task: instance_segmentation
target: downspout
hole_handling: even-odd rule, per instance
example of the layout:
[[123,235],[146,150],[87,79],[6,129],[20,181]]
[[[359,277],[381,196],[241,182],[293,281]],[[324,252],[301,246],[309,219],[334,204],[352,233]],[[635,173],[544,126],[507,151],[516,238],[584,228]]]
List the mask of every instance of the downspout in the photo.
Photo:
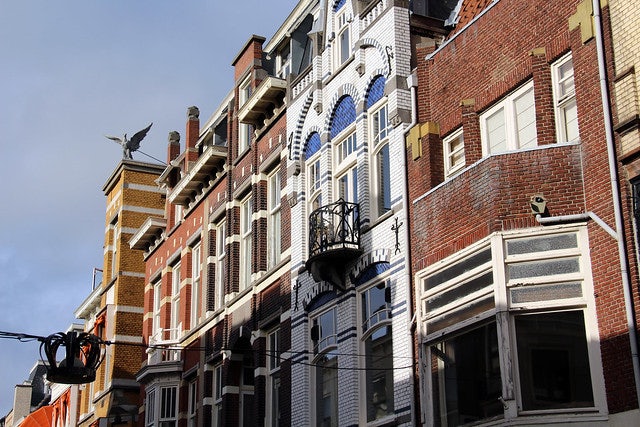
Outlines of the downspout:
[[629,273],[627,253],[624,236],[621,195],[619,191],[616,156],[611,118],[611,109],[609,98],[604,55],[603,32],[602,28],[600,2],[599,0],[592,0],[593,15],[601,95],[602,99],[603,115],[606,138],[613,203],[617,241],[625,304],[626,316],[629,334],[637,401],[640,407],[640,363],[638,353],[638,343],[635,317]]
[[[406,205],[404,211],[404,216],[403,220],[406,225],[405,230],[405,238],[407,243],[406,262],[407,263],[406,274],[407,296],[413,295],[413,282],[411,274],[411,246],[409,226],[409,182],[407,170],[408,161],[407,154],[407,148],[404,142],[410,130],[418,123],[417,106],[417,75],[415,71],[407,77],[407,85],[410,89],[411,99],[411,122],[404,132],[403,145],[402,168],[405,177],[404,198]],[[412,315],[413,308],[410,302],[408,305],[407,315],[409,322],[407,331],[409,339],[411,352],[411,359],[415,360],[414,344],[412,332],[412,328],[417,316],[417,309]],[[412,394],[411,403],[411,425],[415,426],[418,425],[416,421],[417,419],[414,390],[415,390],[415,384],[414,371],[412,370],[410,378]],[[417,369],[420,370],[420,364]],[[416,294],[413,299],[417,298]]]

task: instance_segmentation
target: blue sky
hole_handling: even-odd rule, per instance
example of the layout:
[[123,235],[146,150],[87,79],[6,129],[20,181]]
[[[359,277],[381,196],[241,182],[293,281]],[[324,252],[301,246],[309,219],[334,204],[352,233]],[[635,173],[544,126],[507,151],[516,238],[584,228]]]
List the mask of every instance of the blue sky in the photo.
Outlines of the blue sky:
[[[177,130],[184,136],[187,106],[198,105],[204,123],[233,85],[231,62],[252,33],[270,38],[296,4],[298,0],[245,0],[238,2],[195,0],[178,1],[160,0],[83,0],[0,0],[0,180],[3,184],[0,203],[0,330],[44,336],[66,329],[74,320],[73,312],[91,291],[92,268],[102,266],[106,200],[101,188],[121,159],[121,148],[103,136],[130,134],[154,122],[140,150],[165,161],[168,131]],[[0,339],[0,418],[12,407],[14,385],[22,383],[39,357],[39,343]],[[135,160],[149,160],[139,153],[134,153]]]

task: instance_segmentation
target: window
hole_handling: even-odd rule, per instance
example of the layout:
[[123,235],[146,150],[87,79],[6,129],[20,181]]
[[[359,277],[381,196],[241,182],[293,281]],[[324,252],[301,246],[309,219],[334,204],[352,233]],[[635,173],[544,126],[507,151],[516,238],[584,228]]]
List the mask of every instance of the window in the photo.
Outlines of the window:
[[197,380],[192,380],[188,386],[188,417],[187,419],[188,423],[188,427],[197,427],[197,404],[198,400],[197,391]]
[[[250,144],[251,132],[251,125],[244,123],[239,123],[238,146],[238,156],[242,153],[248,148]],[[238,86],[238,108],[242,107],[246,103],[252,94],[251,81],[249,76]]]
[[170,387],[160,387],[160,403],[159,426],[162,427],[177,427],[177,387],[172,386]]
[[370,120],[371,145],[372,159],[372,197],[374,210],[379,217],[391,209],[391,202],[390,183],[391,179],[390,168],[390,161],[388,141],[388,137],[391,127],[388,118],[388,106],[384,104],[370,114]]
[[254,372],[255,370],[254,361],[251,350],[247,350],[243,356],[241,373],[240,378],[240,414],[239,412],[240,425],[244,427],[251,427],[255,426],[253,409],[254,399],[254,389],[255,381]]
[[321,141],[318,133],[314,133],[308,138],[305,151],[306,176],[307,186],[307,197],[308,213],[310,213],[322,206],[321,177],[320,153]]
[[450,178],[458,173],[465,165],[464,137],[462,127],[443,139],[443,148],[445,168],[445,179]]
[[198,322],[201,302],[201,246],[199,242],[192,249],[191,254],[192,270],[191,275],[192,279],[191,292],[191,320],[190,324],[193,329]]
[[276,75],[278,78],[285,79],[290,74],[291,70],[291,50],[288,41],[279,51],[277,55],[276,62]]
[[351,55],[351,50],[349,26],[351,20],[346,10],[347,8],[342,6],[338,6],[334,11],[336,14],[335,18],[336,34],[335,47],[334,51],[335,59],[335,67],[337,68],[348,60]]
[[169,340],[177,340],[180,335],[180,294],[181,272],[181,266],[179,262],[172,266],[172,275],[171,282],[172,286],[171,303],[171,313],[170,336]]
[[337,372],[338,364],[336,351],[336,309],[332,308],[313,319],[311,333],[314,346],[314,351],[317,355],[314,360],[315,388],[315,412],[316,424],[319,426],[338,426],[338,407],[337,400],[338,389]]
[[152,334],[154,342],[163,338],[159,335],[161,328],[161,304],[162,302],[161,283],[160,279],[153,284],[153,315]]
[[214,309],[220,309],[223,305],[224,301],[226,277],[226,234],[226,221],[223,220],[216,225],[216,253],[215,276],[215,294]]
[[364,347],[365,361],[366,415],[367,423],[394,414],[393,350],[390,318],[391,312],[389,305],[390,301],[390,290],[383,282],[368,289],[361,294],[362,320],[362,338]]
[[267,265],[269,269],[273,267],[281,260],[281,181],[280,170],[278,167],[268,178],[268,225],[268,250]]
[[222,364],[219,364],[214,367],[214,384],[213,395],[214,405],[212,413],[213,421],[213,427],[223,427],[222,414],[222,401],[223,393],[222,370]]
[[120,232],[120,228],[118,224],[118,218],[116,217],[111,223],[109,228],[111,233],[112,242],[111,247],[111,275],[110,280],[116,279],[118,272],[118,268],[117,253],[119,244]]
[[152,389],[147,392],[146,397],[146,406],[145,411],[146,427],[150,427],[154,426],[155,418],[155,389]]
[[309,205],[310,206],[309,211],[311,212],[317,209],[322,206],[322,196],[320,182],[320,160],[319,156],[315,156],[315,158],[308,163],[307,168],[308,169],[307,176],[308,183]]
[[[520,415],[528,415],[532,411],[578,411],[585,407],[589,413],[603,405],[604,398],[596,393],[596,384],[601,384],[601,374],[596,370],[599,350],[590,317],[593,303],[590,290],[588,258],[583,256],[584,248],[588,248],[585,228],[535,235],[510,233],[495,235],[474,247],[455,255],[419,275],[422,287],[422,322],[427,333],[425,341],[431,373],[427,386],[433,390],[430,413],[434,414],[433,425],[460,425],[504,416],[504,409],[498,398],[514,400]],[[507,307],[507,312],[497,311],[497,306]]]
[[529,82],[505,98],[480,116],[481,135],[483,146],[483,154],[488,155],[513,150],[535,147],[537,143],[537,137],[533,82]]
[[240,236],[241,240],[240,249],[240,281],[239,286],[241,291],[249,287],[251,283],[252,263],[252,200],[250,196],[241,202],[240,217]]
[[268,378],[267,388],[268,392],[267,397],[268,401],[266,406],[268,409],[268,426],[275,427],[280,425],[280,415],[279,404],[280,386],[281,382],[280,377],[280,364],[281,360],[280,345],[280,330],[277,329],[268,334],[267,340]]
[[562,142],[575,141],[579,139],[579,135],[576,100],[575,95],[574,73],[571,53],[562,58],[552,66],[552,75],[554,102],[556,120],[557,136],[558,142]]
[[163,386],[165,387],[153,388],[148,391],[146,397],[146,411],[145,418],[146,426],[151,427],[159,426],[160,427],[177,427],[177,386]]
[[344,96],[337,105],[334,112],[330,132],[331,137],[334,141],[334,168],[333,172],[335,179],[336,199],[342,199],[348,202],[354,203],[358,202],[357,152],[358,146],[355,128],[356,109],[353,99],[349,96]]

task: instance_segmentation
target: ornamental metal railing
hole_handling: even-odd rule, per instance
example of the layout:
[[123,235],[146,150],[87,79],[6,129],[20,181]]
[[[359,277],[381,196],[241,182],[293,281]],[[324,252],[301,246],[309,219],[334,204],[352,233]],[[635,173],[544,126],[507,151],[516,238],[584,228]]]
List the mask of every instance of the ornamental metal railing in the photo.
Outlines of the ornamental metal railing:
[[309,218],[309,257],[310,259],[327,252],[336,250],[347,249],[360,249],[360,225],[359,204],[347,202],[341,199],[336,202],[322,207],[312,212]]

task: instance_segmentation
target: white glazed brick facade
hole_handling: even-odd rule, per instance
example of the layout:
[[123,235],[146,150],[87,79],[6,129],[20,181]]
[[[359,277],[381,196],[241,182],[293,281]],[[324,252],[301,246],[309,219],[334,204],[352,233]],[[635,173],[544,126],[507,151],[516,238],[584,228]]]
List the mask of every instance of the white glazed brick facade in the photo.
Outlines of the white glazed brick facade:
[[[394,419],[401,425],[412,425],[412,341],[409,334],[411,303],[409,295],[407,221],[405,206],[404,135],[410,120],[410,93],[406,86],[406,79],[410,72],[409,11],[395,6],[393,0],[381,0],[362,18],[354,9],[350,0],[343,7],[352,18],[350,28],[352,57],[335,70],[333,56],[335,39],[330,36],[335,30],[332,23],[334,14],[330,2],[325,13],[324,49],[314,61],[309,75],[300,77],[292,89],[292,98],[287,109],[287,126],[291,135],[289,146],[287,194],[295,195],[295,205],[292,209],[291,243],[292,289],[291,341],[292,345],[292,402],[291,425],[314,425],[315,390],[313,368],[313,345],[310,331],[314,316],[329,307],[335,307],[337,315],[338,391],[338,426],[367,425],[365,381],[362,335],[361,291],[378,280],[374,279],[356,288],[350,280],[378,262],[388,263],[388,269],[379,277],[391,287],[391,308],[393,349]],[[308,257],[308,232],[307,183],[304,146],[309,136],[316,131],[320,136],[322,206],[335,202],[332,175],[333,151],[329,132],[335,107],[344,95],[351,95],[356,107],[355,131],[357,139],[358,199],[364,230],[361,234],[362,255],[347,267],[346,290],[335,290],[328,282],[317,283],[303,268]],[[386,79],[385,94],[392,127],[389,136],[391,210],[379,219],[373,217],[370,194],[370,154],[366,97],[372,81],[380,75]],[[327,292],[335,297],[322,305],[316,298]],[[312,311],[305,310],[309,302],[314,306]],[[398,233],[392,228],[398,224]]]

